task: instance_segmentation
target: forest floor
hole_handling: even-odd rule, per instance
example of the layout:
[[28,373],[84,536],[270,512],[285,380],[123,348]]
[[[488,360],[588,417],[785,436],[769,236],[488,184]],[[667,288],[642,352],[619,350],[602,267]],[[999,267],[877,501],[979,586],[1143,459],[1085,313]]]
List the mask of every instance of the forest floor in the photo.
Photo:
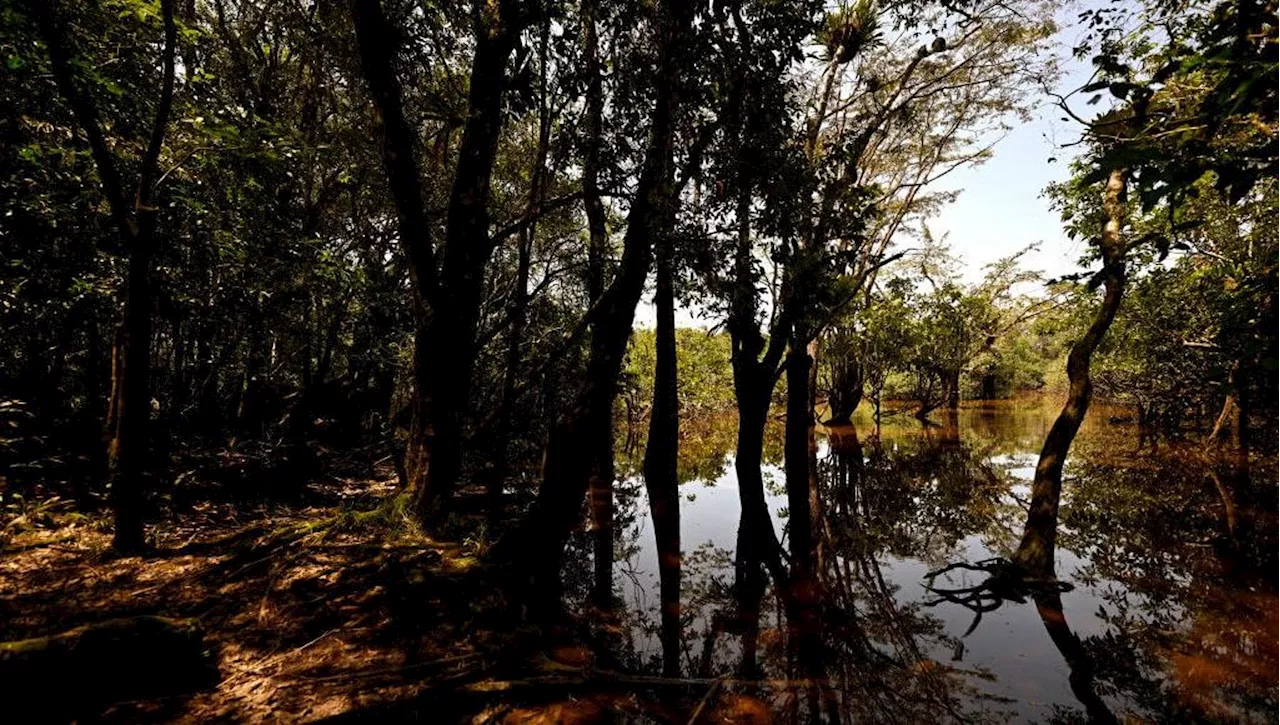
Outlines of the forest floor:
[[623,712],[656,722],[688,722],[693,711],[705,722],[754,722],[760,708],[723,694],[708,708],[714,684],[693,680],[683,683],[620,674],[609,666],[607,648],[590,644],[589,628],[570,620],[551,628],[526,626],[503,598],[475,545],[433,541],[397,521],[396,480],[390,465],[346,461],[309,484],[302,499],[292,504],[198,500],[172,507],[151,525],[154,548],[147,556],[118,557],[111,552],[108,520],[72,512],[68,502],[54,498],[35,505],[5,525],[8,540],[0,551],[0,640],[30,638],[123,616],[150,615],[197,619],[215,655],[221,679],[212,689],[166,698],[113,704],[97,718],[108,722],[317,722],[399,721],[505,723],[612,721]]

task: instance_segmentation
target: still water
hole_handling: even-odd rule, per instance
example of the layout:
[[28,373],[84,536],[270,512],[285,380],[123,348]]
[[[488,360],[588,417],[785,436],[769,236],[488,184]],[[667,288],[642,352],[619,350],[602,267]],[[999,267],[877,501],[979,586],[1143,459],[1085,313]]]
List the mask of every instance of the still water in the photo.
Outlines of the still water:
[[[1163,722],[1275,722],[1277,718],[1277,494],[1275,458],[1246,462],[1206,456],[1197,444],[1140,441],[1135,428],[1101,405],[1092,410],[1068,460],[1058,529],[1056,576],[1071,586],[1057,601],[1009,600],[977,619],[971,607],[937,600],[926,575],[954,563],[972,563],[1010,554],[1020,537],[1038,450],[1057,410],[1051,401],[974,404],[926,428],[909,416],[894,416],[877,429],[867,418],[850,427],[817,430],[820,509],[813,518],[819,549],[822,678],[801,680],[787,641],[789,628],[775,592],[765,595],[754,649],[758,673],[748,682],[740,676],[748,639],[733,621],[733,559],[740,512],[733,462],[734,417],[683,422],[681,531],[683,551],[681,670],[689,676],[721,677],[766,705],[778,721]],[[617,645],[626,664],[642,670],[660,671],[658,572],[648,508],[638,476],[620,486],[615,590],[625,611]],[[779,429],[766,447],[766,485],[775,528],[785,547],[787,513]],[[955,569],[934,581],[935,588],[962,588],[983,582],[983,572]]]

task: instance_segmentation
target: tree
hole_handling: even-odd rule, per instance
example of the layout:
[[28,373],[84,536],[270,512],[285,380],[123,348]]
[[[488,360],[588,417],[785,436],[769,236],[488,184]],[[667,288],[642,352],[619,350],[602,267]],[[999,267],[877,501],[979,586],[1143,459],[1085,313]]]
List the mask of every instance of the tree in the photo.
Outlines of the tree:
[[78,61],[70,29],[70,17],[60,5],[36,3],[30,7],[50,56],[56,82],[91,150],[97,172],[120,242],[127,256],[127,276],[121,302],[123,314],[112,355],[112,386],[107,425],[112,434],[109,448],[112,500],[115,513],[114,547],[129,554],[144,548],[143,501],[149,442],[151,345],[153,297],[152,278],[160,206],[155,196],[161,176],[158,168],[173,107],[178,30],[173,0],[162,0],[160,8],[163,30],[159,83],[151,129],[137,163],[137,179],[132,202],[128,199],[119,161],[108,143],[97,104],[77,72]]
[[650,131],[637,186],[627,217],[623,256],[613,280],[588,312],[585,320],[592,329],[585,376],[574,394],[572,404],[560,415],[550,431],[544,452],[541,480],[536,501],[519,527],[509,533],[499,547],[500,557],[517,563],[532,582],[524,595],[542,605],[550,604],[558,589],[560,561],[566,539],[577,518],[596,462],[592,456],[580,456],[580,449],[597,450],[601,447],[587,443],[611,430],[613,403],[635,312],[651,263],[654,238],[664,233],[663,222],[673,198],[673,147],[680,104],[679,85],[682,77],[679,64],[693,10],[680,3],[662,3],[652,20],[656,37],[656,70]]
[[353,0],[351,7],[365,78],[381,119],[384,165],[399,214],[400,233],[414,286],[418,329],[415,339],[414,416],[405,466],[408,482],[416,492],[418,514],[425,524],[439,524],[460,476],[463,423],[476,356],[476,336],[485,271],[495,246],[490,234],[490,182],[504,117],[502,108],[507,63],[530,12],[514,0],[493,6],[477,4],[474,12],[475,50],[472,60],[467,111],[448,205],[445,238],[437,250],[423,191],[412,128],[406,116],[401,84],[394,68],[395,34],[378,0]]

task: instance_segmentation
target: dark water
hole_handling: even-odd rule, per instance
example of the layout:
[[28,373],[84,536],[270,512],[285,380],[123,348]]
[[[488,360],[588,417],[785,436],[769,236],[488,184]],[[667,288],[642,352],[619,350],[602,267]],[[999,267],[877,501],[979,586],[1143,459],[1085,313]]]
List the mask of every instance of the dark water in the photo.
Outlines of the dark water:
[[[801,680],[787,637],[791,633],[775,592],[764,596],[756,651],[761,685],[731,681],[783,721],[899,721],[1167,722],[1176,721],[1275,722],[1277,718],[1276,470],[1274,458],[1247,463],[1206,456],[1197,445],[1140,445],[1135,428],[1108,420],[1117,413],[1095,406],[1068,460],[1059,526],[1056,574],[1073,587],[1056,601],[1007,601],[977,621],[971,608],[939,599],[926,588],[926,574],[958,561],[972,563],[1010,554],[1020,538],[1037,451],[1057,411],[1050,400],[967,407],[941,426],[925,428],[906,415],[890,419],[878,431],[865,419],[852,428],[816,431],[821,506],[814,518],[821,556],[821,677]],[[724,626],[733,611],[733,554],[740,516],[732,460],[734,418],[684,423],[682,461],[682,670],[690,676],[735,678],[744,656],[742,626]],[[626,608],[619,648],[632,667],[659,670],[657,563],[643,487],[635,477],[622,485],[615,588]],[[769,506],[784,546],[787,520],[779,435],[766,448]],[[937,587],[961,588],[984,581],[982,572],[957,569],[935,581]]]

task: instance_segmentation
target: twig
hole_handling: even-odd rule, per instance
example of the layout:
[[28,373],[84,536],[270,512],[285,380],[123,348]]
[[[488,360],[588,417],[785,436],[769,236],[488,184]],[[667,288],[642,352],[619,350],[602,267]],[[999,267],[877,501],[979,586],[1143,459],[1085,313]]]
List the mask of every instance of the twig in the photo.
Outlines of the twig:
[[706,693],[692,712],[686,725],[694,725],[723,683],[723,679],[717,679],[708,689]]
[[[312,678],[300,678],[284,684],[306,684],[345,680],[353,678],[368,678],[401,673],[465,661],[481,657],[481,653],[469,653],[430,661],[395,667],[364,671],[351,672]],[[459,673],[459,676],[476,673],[480,670],[474,670],[467,673]]]

